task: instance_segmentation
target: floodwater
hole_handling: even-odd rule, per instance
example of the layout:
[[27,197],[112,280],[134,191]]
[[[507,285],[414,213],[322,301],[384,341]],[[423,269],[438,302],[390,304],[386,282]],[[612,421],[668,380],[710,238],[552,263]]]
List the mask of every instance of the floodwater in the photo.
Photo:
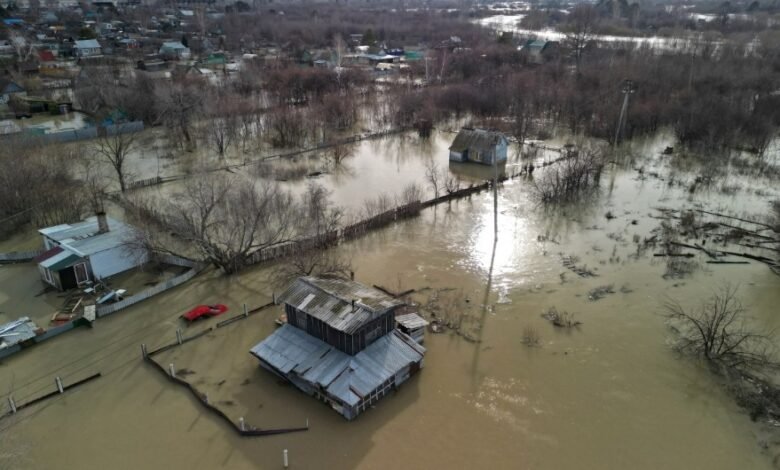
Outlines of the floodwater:
[[[68,383],[100,370],[104,377],[0,422],[0,447],[20,451],[10,468],[282,468],[282,449],[289,449],[291,468],[525,468],[544,469],[771,468],[771,452],[762,451],[763,430],[740,410],[704,367],[673,354],[667,344],[669,332],[660,314],[665,297],[693,305],[727,281],[741,283],[741,295],[758,325],[780,327],[775,311],[780,299],[780,279],[762,264],[703,266],[686,278],[664,279],[665,264],[649,252],[637,254],[633,236],[647,237],[658,224],[652,208],[694,206],[760,213],[766,193],[756,194],[746,178],[729,183],[743,185],[738,197],[717,190],[689,194],[685,187],[666,182],[672,172],[678,180],[694,176],[669,167],[659,152],[668,141],[661,137],[636,144],[637,161],[614,164],[603,178],[601,194],[562,211],[548,212],[534,204],[528,179],[516,179],[505,184],[499,197],[498,240],[494,245],[492,195],[487,193],[426,210],[419,216],[336,248],[353,259],[357,280],[398,290],[427,288],[413,298],[424,304],[434,292],[459,296],[465,334],[427,334],[425,368],[395,393],[352,422],[263,371],[247,350],[271,332],[278,309],[267,310],[159,356],[161,363],[173,363],[230,416],[261,428],[311,425],[309,432],[243,440],[140,359],[140,342],[153,347],[174,342],[179,315],[197,303],[223,302],[238,313],[243,302],[255,307],[271,300],[270,267],[258,267],[228,278],[209,271],[181,287],[96,323],[95,329],[80,329],[5,360],[0,367],[0,396],[12,392],[17,402],[53,389],[56,374]],[[550,306],[574,312],[583,325],[573,330],[560,331],[539,316]],[[562,266],[561,255],[577,255],[598,277],[582,278]],[[616,293],[597,301],[588,300],[588,290],[613,283]],[[539,332],[541,347],[525,347],[520,339],[528,326]],[[641,177],[634,167],[655,168],[664,179]],[[207,323],[189,327],[185,334],[207,328]],[[389,190],[378,178],[372,190]],[[617,218],[605,219],[607,209]]]
[[[618,44],[622,46],[626,44],[632,44],[636,47],[648,47],[655,50],[686,52],[706,43],[702,34],[692,34],[685,37],[637,36],[593,35],[593,40],[607,44]],[[512,32],[517,35],[544,40],[560,42],[566,40],[566,34],[551,28],[535,30],[522,28],[520,23],[527,14],[501,14],[480,18],[475,22],[487,28],[500,32]]]

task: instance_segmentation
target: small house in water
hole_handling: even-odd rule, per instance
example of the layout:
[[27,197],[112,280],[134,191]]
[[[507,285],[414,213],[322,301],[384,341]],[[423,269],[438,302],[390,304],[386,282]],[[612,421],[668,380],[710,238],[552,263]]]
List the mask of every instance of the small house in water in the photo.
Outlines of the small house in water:
[[405,304],[376,289],[349,280],[302,277],[291,284],[276,300],[284,304],[288,322],[250,350],[260,360],[261,366],[289,381],[302,391],[325,402],[350,421],[389,392],[395,389],[423,366],[425,349],[408,335],[396,328],[395,311]]
[[145,250],[127,245],[133,237],[135,228],[108,217],[102,213],[75,224],[66,224],[40,229],[46,251],[35,258],[43,281],[61,290],[76,288],[95,280],[101,280],[139,266],[148,261],[148,254]]
[[474,162],[489,165],[506,162],[507,156],[508,141],[502,133],[483,129],[466,128],[462,128],[456,137],[449,149],[450,153],[450,161],[461,162]]

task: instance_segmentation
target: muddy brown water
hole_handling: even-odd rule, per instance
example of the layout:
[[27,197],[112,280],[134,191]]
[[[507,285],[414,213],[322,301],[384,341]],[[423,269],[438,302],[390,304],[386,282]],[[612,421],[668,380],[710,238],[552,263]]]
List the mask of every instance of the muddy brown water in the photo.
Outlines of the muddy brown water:
[[[453,289],[469,301],[462,306],[473,343],[453,334],[427,335],[425,368],[395,393],[352,422],[262,370],[247,349],[273,331],[277,308],[260,313],[159,356],[159,360],[193,372],[186,376],[236,420],[243,415],[252,426],[268,427],[311,425],[309,432],[253,439],[241,438],[140,360],[140,342],[153,347],[174,341],[179,315],[197,303],[225,302],[236,314],[244,303],[257,306],[270,300],[269,267],[258,267],[228,278],[209,271],[183,286],[96,323],[95,329],[79,329],[4,361],[0,367],[0,396],[12,391],[17,401],[53,389],[55,374],[70,382],[100,370],[105,377],[1,422],[0,446],[21,453],[9,468],[282,468],[282,449],[289,449],[291,468],[650,468],[771,468],[771,458],[758,444],[765,437],[704,368],[669,351],[669,332],[660,315],[662,299],[670,296],[691,306],[727,281],[740,282],[742,296],[759,326],[780,327],[775,311],[780,299],[780,279],[761,264],[706,266],[681,279],[663,279],[665,264],[647,253],[634,260],[633,234],[645,237],[659,222],[649,217],[653,207],[704,204],[724,210],[754,210],[764,198],[746,192],[737,198],[715,192],[692,195],[657,179],[640,179],[627,163],[606,175],[601,196],[563,211],[546,212],[529,201],[529,181],[520,179],[507,184],[499,197],[499,237],[494,250],[492,199],[488,193],[424,211],[422,215],[337,248],[352,258],[359,281],[395,288]],[[574,312],[582,327],[569,331],[557,330],[539,315],[552,306]],[[562,266],[561,255],[575,255],[599,276],[584,279]],[[613,283],[617,292],[593,303],[586,298],[589,289]],[[541,347],[530,348],[521,344],[522,331],[529,326],[539,331]],[[652,156],[663,142],[650,142],[642,149]],[[186,335],[211,325],[204,323],[185,328]],[[618,217],[610,221],[603,216],[608,209]]]

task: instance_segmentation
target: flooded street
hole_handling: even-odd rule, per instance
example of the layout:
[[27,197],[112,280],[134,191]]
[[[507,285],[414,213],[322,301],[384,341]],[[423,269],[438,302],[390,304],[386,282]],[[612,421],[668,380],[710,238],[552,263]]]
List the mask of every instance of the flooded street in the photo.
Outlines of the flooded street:
[[[636,247],[660,222],[653,217],[655,207],[711,207],[723,211],[760,213],[767,194],[750,192],[750,178],[734,177],[722,183],[742,186],[739,199],[720,191],[689,193],[685,186],[668,184],[669,175],[684,179],[681,171],[669,168],[659,155],[666,142],[663,136],[636,144],[637,162],[615,162],[602,178],[600,194],[560,211],[546,211],[531,198],[532,181],[522,177],[507,182],[499,193],[498,240],[494,245],[492,194],[486,193],[424,210],[419,218],[403,221],[336,248],[351,258],[358,281],[397,290],[418,289],[412,298],[423,305],[436,293],[461,296],[460,308],[467,335],[426,333],[425,368],[405,385],[352,422],[262,370],[247,350],[272,332],[280,308],[269,309],[160,355],[158,361],[188,370],[187,379],[206,392],[231,418],[268,428],[311,424],[308,432],[258,438],[242,438],[141,360],[140,343],[155,347],[173,342],[180,315],[197,303],[225,303],[233,313],[271,301],[270,266],[259,266],[227,278],[211,269],[187,284],[97,322],[93,329],[81,328],[0,362],[0,393],[3,403],[10,392],[20,402],[54,388],[55,374],[69,383],[99,371],[104,377],[0,422],[0,446],[22,449],[15,468],[43,469],[52,468],[282,468],[282,449],[289,449],[291,468],[522,468],[545,469],[772,468],[772,457],[758,445],[765,436],[703,366],[677,356],[666,343],[670,333],[661,314],[664,300],[672,298],[691,306],[728,281],[740,284],[740,294],[755,322],[770,329],[780,327],[776,306],[780,303],[780,279],[761,263],[715,266],[702,263],[689,277],[664,279],[666,261]],[[360,143],[345,172],[316,178],[332,191],[335,204],[358,209],[364,190],[393,192],[412,180],[424,185],[425,160],[432,157],[446,169],[449,136],[437,133],[428,143],[404,135]],[[540,315],[552,306],[575,313],[581,327],[558,330]],[[563,265],[564,256],[575,256],[597,276],[581,277]],[[524,329],[537,330],[541,346],[531,348],[521,343]],[[611,284],[615,292],[597,301],[588,300],[589,290]],[[13,278],[18,266],[0,266],[0,281]],[[633,169],[642,165],[659,172],[660,178],[645,177]],[[186,336],[211,326],[208,322],[187,327]],[[2,281],[0,300],[12,296]]]

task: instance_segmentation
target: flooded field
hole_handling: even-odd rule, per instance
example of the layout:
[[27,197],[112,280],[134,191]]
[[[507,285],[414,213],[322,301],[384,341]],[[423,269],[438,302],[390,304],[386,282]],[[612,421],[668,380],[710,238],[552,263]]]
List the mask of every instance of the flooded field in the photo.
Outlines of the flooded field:
[[[664,278],[667,262],[637,248],[635,237],[646,238],[659,224],[654,207],[702,207],[757,215],[778,190],[756,178],[732,176],[711,189],[690,193],[686,184],[668,182],[693,180],[698,170],[672,168],[660,153],[667,141],[662,136],[635,145],[636,160],[616,161],[602,179],[602,192],[562,211],[544,211],[531,197],[532,182],[524,177],[507,182],[500,193],[497,243],[493,231],[492,195],[486,193],[426,210],[419,216],[336,248],[352,259],[358,281],[395,289],[419,289],[412,299],[424,305],[435,295],[458,296],[465,334],[427,334],[425,368],[402,387],[352,423],[261,369],[247,350],[272,332],[279,308],[270,309],[160,355],[159,360],[187,370],[187,377],[235,420],[242,416],[257,427],[312,426],[308,432],[261,438],[241,438],[141,360],[140,343],[153,347],[174,342],[176,329],[185,327],[177,317],[198,303],[224,303],[236,314],[244,302],[255,307],[271,300],[271,267],[257,267],[227,278],[211,269],[191,282],[96,323],[95,329],[80,328],[0,363],[0,400],[12,392],[17,402],[53,389],[56,374],[68,383],[99,371],[103,378],[0,422],[0,447],[21,450],[10,468],[282,468],[282,449],[289,449],[291,468],[593,468],[706,468],[710,469],[771,468],[775,449],[767,434],[744,413],[704,367],[675,355],[666,343],[670,333],[661,314],[663,300],[671,297],[691,306],[728,281],[737,283],[754,322],[770,329],[780,326],[775,307],[780,301],[780,279],[762,263],[711,266],[696,254],[697,270],[682,278]],[[448,138],[440,135],[427,144],[402,136],[362,143],[350,164],[357,176],[329,174],[317,178],[333,189],[335,202],[347,206],[366,191],[390,191],[411,179],[424,183],[424,159],[433,158],[445,166]],[[540,315],[552,306],[575,313],[582,326],[569,330],[557,329]],[[581,277],[564,265],[564,258],[573,256],[597,276]],[[539,332],[540,347],[528,347],[521,342],[527,327]],[[595,302],[587,297],[591,289],[611,285],[614,292]],[[185,336],[208,327],[208,322],[185,328]],[[16,267],[0,267],[0,276],[13,277]],[[738,199],[722,187],[738,187]],[[14,296],[2,282],[0,295]]]

